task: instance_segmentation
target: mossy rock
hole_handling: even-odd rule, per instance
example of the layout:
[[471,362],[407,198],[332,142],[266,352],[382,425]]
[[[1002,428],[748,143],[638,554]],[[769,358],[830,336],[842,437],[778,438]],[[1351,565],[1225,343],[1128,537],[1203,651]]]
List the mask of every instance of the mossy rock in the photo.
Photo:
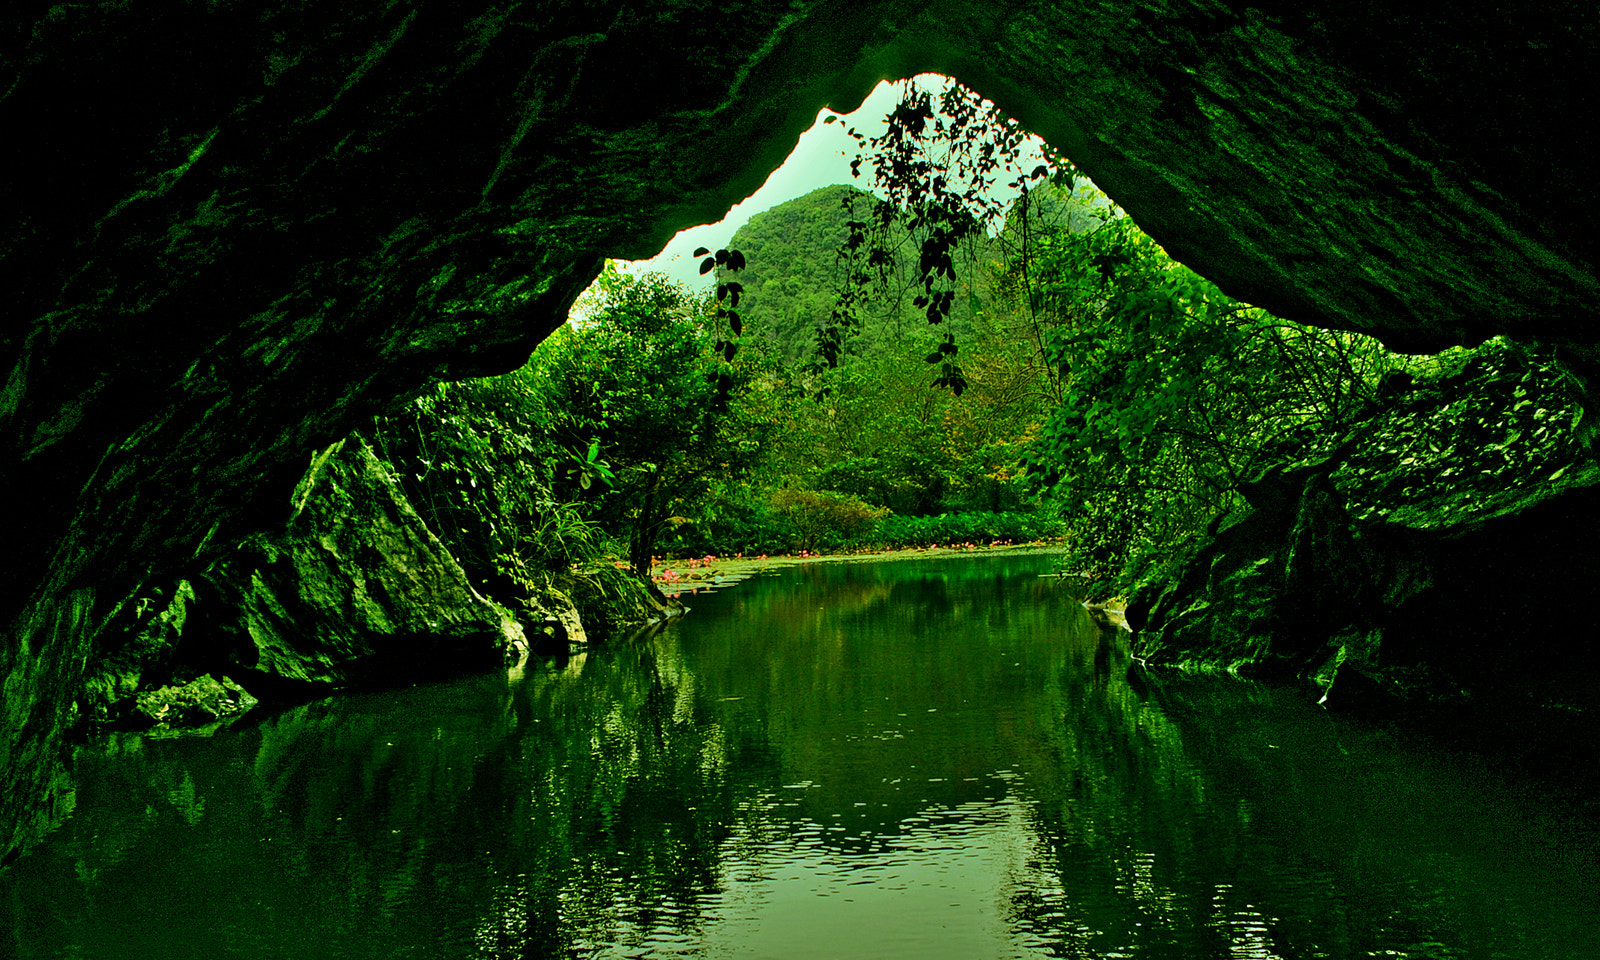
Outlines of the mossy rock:
[[[1591,534],[1600,523],[1600,469],[1575,434],[1577,399],[1552,367],[1534,362],[1515,348],[1500,342],[1459,355],[1457,367],[1400,392],[1318,461],[1273,468],[1244,490],[1252,508],[1215,526],[1171,583],[1135,594],[1127,613],[1137,632],[1134,651],[1148,662],[1226,669],[1303,683],[1329,705],[1483,705],[1505,710],[1600,711],[1600,693],[1589,680],[1594,613],[1583,602],[1600,573]],[[1494,464],[1454,476],[1473,457],[1494,457]]]
[[590,641],[599,641],[625,630],[661,622],[685,612],[687,608],[681,601],[665,596],[650,580],[615,562],[602,561],[585,565],[572,572],[564,585],[576,606]]
[[174,728],[203,727],[217,722],[236,718],[257,705],[257,699],[228,677],[217,677],[207,674],[180,685],[166,686],[136,694],[134,708],[129,712],[129,720],[136,724]]

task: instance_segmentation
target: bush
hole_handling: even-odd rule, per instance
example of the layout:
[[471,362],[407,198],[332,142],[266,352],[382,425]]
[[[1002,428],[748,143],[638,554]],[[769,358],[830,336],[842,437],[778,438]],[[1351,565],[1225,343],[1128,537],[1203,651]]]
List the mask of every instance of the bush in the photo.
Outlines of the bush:
[[857,498],[844,494],[826,491],[779,489],[771,494],[770,503],[774,514],[783,519],[795,530],[799,538],[798,548],[806,550],[836,549],[871,532],[875,526],[890,514],[886,508],[872,506]]
[[663,553],[676,556],[783,554],[800,550],[827,551],[873,548],[892,548],[954,543],[1028,542],[1065,535],[1064,523],[1052,513],[1016,511],[965,511],[933,516],[901,516],[842,493],[801,489],[760,490],[743,484],[722,489],[707,503],[698,518],[675,529]]
[[694,521],[676,526],[661,544],[662,555],[680,556],[781,554],[789,551],[799,540],[799,533],[788,518],[774,514],[767,491],[753,490],[746,484],[724,486],[716,490],[701,506]]
[[918,517],[891,516],[879,523],[874,533],[875,542],[887,547],[918,546],[937,543],[991,543],[996,541],[1025,542],[1060,536],[1065,531],[1062,522],[1050,514],[1011,511],[995,512],[973,511]]

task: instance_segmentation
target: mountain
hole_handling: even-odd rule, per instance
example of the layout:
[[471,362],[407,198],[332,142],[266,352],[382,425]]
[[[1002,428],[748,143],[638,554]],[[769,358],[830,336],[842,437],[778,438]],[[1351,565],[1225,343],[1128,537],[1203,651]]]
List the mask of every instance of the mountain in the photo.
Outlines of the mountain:
[[[719,281],[736,279],[745,287],[740,306],[748,343],[790,362],[808,360],[814,353],[817,330],[829,321],[847,276],[841,257],[852,220],[866,220],[876,200],[870,193],[842,183],[817,189],[752,217],[733,237],[728,246],[743,253],[748,266],[735,277],[719,273]],[[954,333],[959,340],[971,331],[977,311],[989,300],[990,275],[1007,257],[1016,240],[1009,230],[998,239],[982,237],[967,243],[957,253],[959,284],[952,315],[931,331],[922,310],[911,303],[920,290],[914,283],[919,245],[904,229],[895,227],[889,236],[897,267],[886,285],[871,287],[856,308],[863,327],[849,349],[861,354],[909,339],[925,339],[929,333]],[[1035,193],[1035,215],[1043,222],[1067,221],[1075,232],[1097,224],[1090,211],[1105,200],[1093,187],[1071,195],[1053,188]]]

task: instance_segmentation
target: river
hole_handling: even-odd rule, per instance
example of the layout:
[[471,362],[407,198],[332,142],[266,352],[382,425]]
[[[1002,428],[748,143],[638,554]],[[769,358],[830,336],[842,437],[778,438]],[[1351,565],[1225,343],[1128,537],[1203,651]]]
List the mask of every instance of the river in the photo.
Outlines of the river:
[[111,737],[78,750],[76,810],[63,827],[0,875],[0,956],[114,958],[478,957],[939,958],[1589,958],[1600,957],[1600,842],[1575,797],[1413,732],[1331,717],[1300,695],[1232,679],[1145,673],[1047,577],[1048,556],[798,566],[693,598],[690,615],[652,634],[509,672],[393,691],[344,695],[238,724],[206,738]]

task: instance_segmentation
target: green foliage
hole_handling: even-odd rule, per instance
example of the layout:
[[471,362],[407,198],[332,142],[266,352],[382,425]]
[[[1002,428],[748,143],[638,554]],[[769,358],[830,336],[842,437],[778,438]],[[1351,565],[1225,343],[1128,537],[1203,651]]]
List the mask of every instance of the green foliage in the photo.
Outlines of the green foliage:
[[632,566],[645,571],[660,533],[684,522],[714,483],[739,476],[757,453],[768,427],[729,408],[735,388],[729,343],[736,337],[738,289],[724,291],[722,300],[693,296],[659,276],[632,277],[608,268],[586,302],[588,316],[553,333],[522,369],[500,377],[437,385],[374,425],[376,446],[397,472],[428,524],[454,549],[475,583],[505,601],[529,600],[540,594],[557,572],[570,579],[605,553],[612,538],[625,541]]
[[684,522],[715,479],[737,476],[753,461],[767,427],[740,415],[730,400],[738,388],[727,346],[735,335],[718,329],[719,323],[737,325],[738,316],[709,297],[695,297],[658,275],[635,277],[608,268],[591,292],[587,317],[552,336],[536,352],[527,369],[538,382],[545,428],[568,468],[555,477],[560,496],[586,505],[605,528],[627,538],[630,564],[646,573],[657,541],[664,531]]
[[1056,538],[1064,533],[1062,521],[1045,512],[1021,512],[1017,511],[983,512],[970,511],[932,516],[892,516],[879,523],[873,534],[875,540],[884,546],[901,547],[936,544],[957,545],[962,544],[1025,543]]
[[826,377],[830,390],[815,400],[815,379],[791,368],[763,367],[752,376],[769,401],[767,413],[778,425],[764,450],[762,475],[769,484],[846,493],[899,514],[926,514],[968,509],[1020,509],[1033,498],[1019,481],[1024,436],[1041,422],[1044,411],[1033,368],[999,337],[986,337],[968,345],[967,365],[970,386],[962,397],[929,389],[923,358],[933,337],[924,329],[893,346],[849,359]]
[[553,495],[551,465],[561,458],[545,433],[533,377],[524,369],[502,377],[436,385],[396,411],[373,422],[374,447],[395,470],[410,499],[428,524],[451,548],[475,585],[505,602],[532,600],[549,588],[552,575],[600,554],[600,530],[575,506]]
[[[986,249],[1004,259],[984,278],[982,321],[973,331],[949,332],[923,345],[933,384],[958,397],[981,381],[973,360],[985,346],[1001,362],[995,382],[1022,416],[957,457],[945,456],[929,430],[891,450],[849,450],[813,471],[814,482],[887,503],[897,473],[944,501],[954,475],[1015,478],[1008,461],[1022,453],[1032,491],[1060,505],[1071,529],[1072,563],[1109,591],[1123,591],[1138,577],[1158,575],[1164,558],[1211,519],[1239,504],[1239,487],[1265,464],[1336,439],[1371,408],[1380,376],[1402,363],[1368,338],[1298,326],[1230,298],[1166,254],[1113,207],[1078,202],[1077,172],[1065,158],[1045,153],[1045,161],[1024,174],[1021,127],[971,91],[953,84],[936,95],[909,87],[881,136],[870,138],[851,130],[862,150],[852,168],[870,167],[873,188],[887,199],[851,227],[841,252],[852,284],[863,289],[901,263],[899,235],[913,238],[915,305],[935,325],[947,319],[962,290],[980,289],[973,266],[951,255],[965,239],[1005,225]],[[1003,176],[1021,197],[1009,208],[987,188]],[[834,327],[850,329],[853,301],[846,295],[834,312]]]
[[770,501],[775,515],[787,521],[790,527],[796,531],[801,549],[811,551],[836,548],[859,538],[874,528],[890,512],[885,508],[872,506],[855,497],[829,491],[782,489],[772,492]]
[[1073,531],[1074,564],[1109,592],[1124,592],[1139,578],[1158,575],[1175,546],[1219,514],[1239,506],[1239,486],[1269,463],[1330,445],[1371,409],[1380,377],[1401,362],[1370,338],[1295,325],[1232,299],[1166,254],[1127,218],[1108,216],[1102,228],[1084,233],[1044,232],[1035,239],[1026,287],[1029,303],[1045,329],[1043,354],[1061,381],[1061,399],[1028,454],[1030,477],[1065,504]]
[[[898,223],[886,229],[883,247],[900,253],[898,260],[882,260],[873,287],[858,289],[850,285],[850,258],[840,256],[851,235],[851,224],[862,221],[878,203],[872,195],[848,185],[834,185],[818,189],[756,215],[736,232],[731,243],[746,253],[748,264],[741,278],[750,300],[746,313],[750,345],[783,361],[816,361],[819,331],[829,326],[842,294],[852,295],[856,322],[847,340],[837,343],[842,355],[870,353],[896,343],[925,322],[921,311],[912,305],[910,290],[915,280],[910,249],[914,238]],[[952,307],[951,328],[960,334],[970,331],[974,316],[972,297],[962,297]],[[973,261],[989,258],[984,240],[978,236],[962,253]]]
[[743,481],[716,484],[699,506],[693,522],[679,525],[664,535],[660,549],[664,555],[679,556],[783,554],[798,549],[799,533],[771,508],[770,490]]
[[[962,87],[936,94],[910,92],[880,138],[855,135],[877,197],[847,186],[830,186],[756,216],[734,238],[743,253],[703,251],[702,272],[718,271],[717,298],[694,297],[660,279],[605,272],[578,322],[553,335],[507,386],[442,391],[417,409],[415,465],[441,524],[478,525],[490,565],[513,571],[538,541],[547,566],[594,551],[597,527],[628,541],[629,560],[642,571],[658,549],[704,555],[1067,537],[1070,565],[1104,596],[1162,575],[1208,523],[1244,505],[1240,489],[1274,465],[1326,456],[1379,410],[1390,416],[1405,375],[1467,391],[1505,388],[1503,409],[1480,398],[1393,419],[1376,448],[1350,454],[1353,480],[1391,475],[1359,508],[1374,517],[1464,483],[1492,500],[1502,479],[1564,469],[1573,408],[1557,401],[1550,365],[1478,350],[1427,361],[1394,356],[1368,337],[1293,324],[1234,299],[1172,259],[1057,155],[1023,173],[1020,126]],[[1007,206],[988,187],[1004,178],[1021,198]],[[1424,483],[1415,464],[1437,465]]]

